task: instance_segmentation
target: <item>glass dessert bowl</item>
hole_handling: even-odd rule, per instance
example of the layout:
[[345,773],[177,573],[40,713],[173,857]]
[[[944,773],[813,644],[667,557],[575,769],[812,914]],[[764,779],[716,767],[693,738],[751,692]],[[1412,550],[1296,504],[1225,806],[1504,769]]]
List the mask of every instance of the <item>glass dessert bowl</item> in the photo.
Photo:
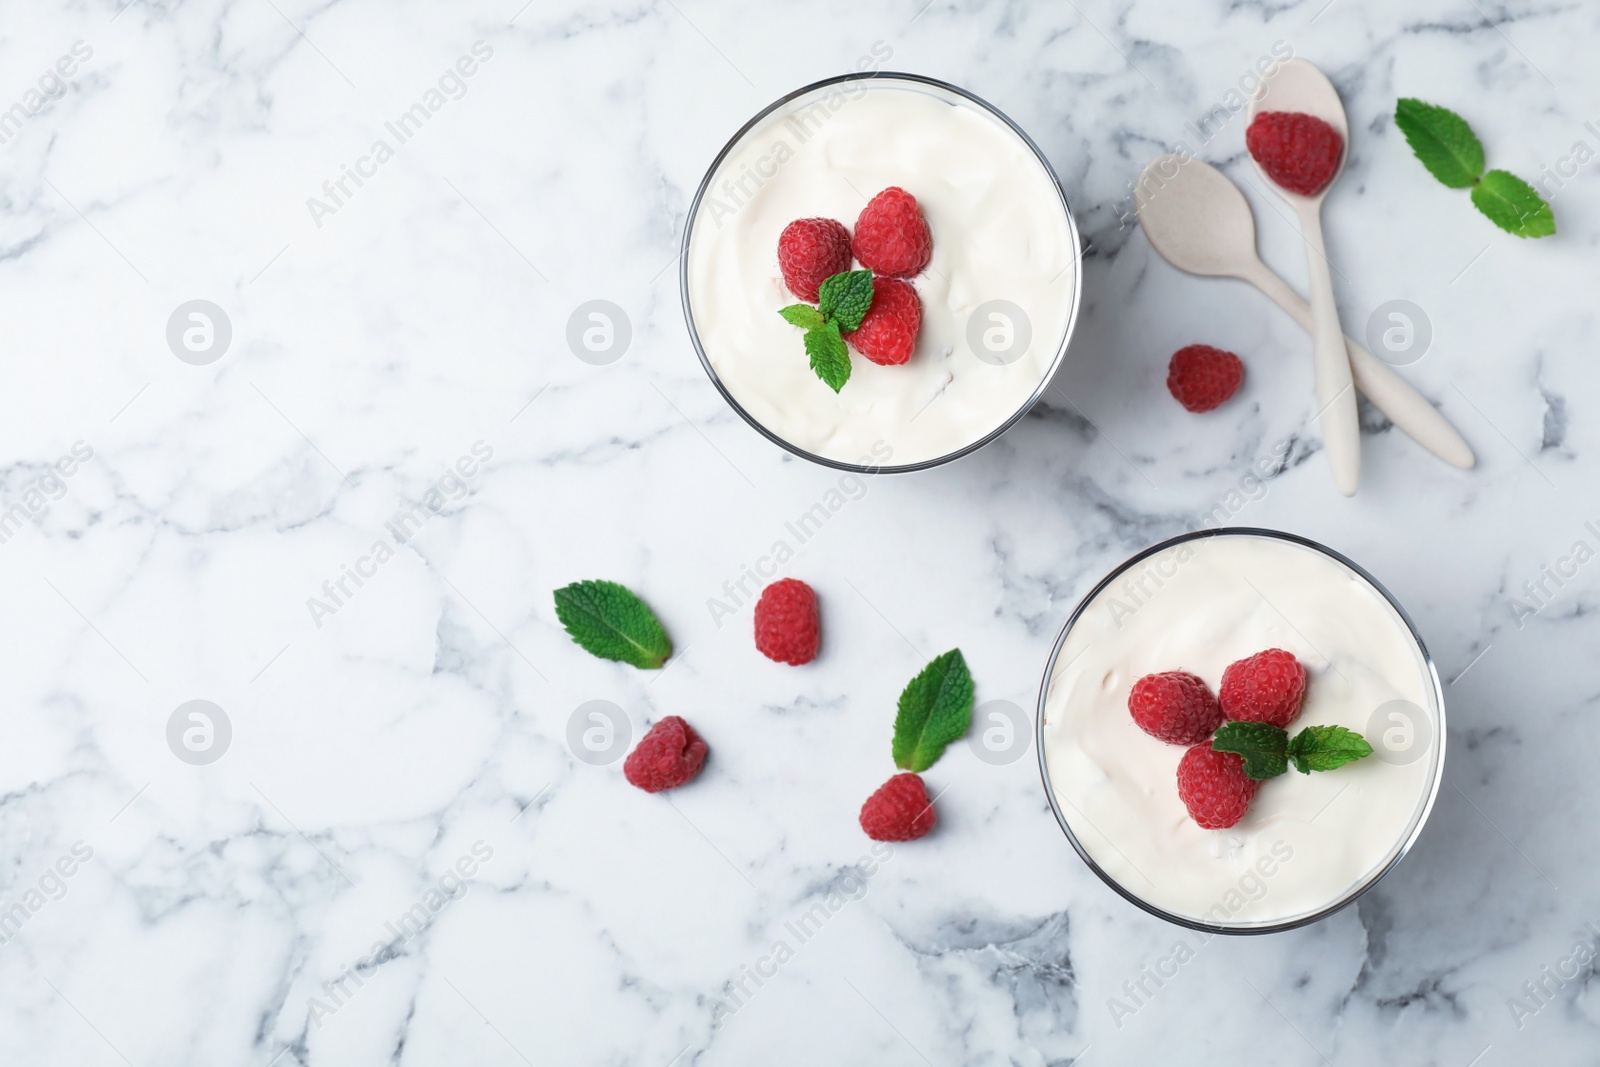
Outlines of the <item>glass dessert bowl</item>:
[[[797,456],[826,466],[864,472],[917,470],[964,456],[1006,432],[1039,399],[1064,355],[1078,312],[1081,284],[1079,235],[1061,188],[1039,148],[1006,116],[968,92],[932,79],[906,74],[864,73],[815,82],[775,102],[746,123],[713,162],[690,207],[680,263],[682,298],[690,335],[707,374],[734,410],[760,433]],[[892,186],[911,192],[921,208],[932,237],[932,260],[911,282],[921,300],[921,323],[910,362],[883,367],[850,350],[850,378],[836,393],[810,367],[801,331],[777,313],[802,299],[786,287],[777,259],[778,236],[795,219],[830,218],[851,229],[871,197]]]
[[[1311,541],[1275,531],[1239,528],[1195,532],[1157,544],[1112,571],[1076,607],[1053,647],[1039,695],[1037,733],[1041,773],[1052,810],[1075,850],[1111,888],[1146,911],[1186,927],[1220,933],[1262,933],[1289,929],[1322,919],[1355,900],[1397,864],[1419,835],[1439,790],[1444,758],[1444,705],[1436,670],[1410,619],[1378,582],[1348,559]],[[1373,754],[1325,773],[1287,773],[1262,781],[1241,821],[1227,829],[1203,829],[1192,819],[1176,789],[1176,769],[1186,750],[1142,732],[1128,711],[1129,689],[1145,675],[1172,670],[1191,671],[1215,693],[1227,665],[1271,647],[1292,652],[1308,673],[1304,702],[1289,730],[1339,725],[1364,735]]]

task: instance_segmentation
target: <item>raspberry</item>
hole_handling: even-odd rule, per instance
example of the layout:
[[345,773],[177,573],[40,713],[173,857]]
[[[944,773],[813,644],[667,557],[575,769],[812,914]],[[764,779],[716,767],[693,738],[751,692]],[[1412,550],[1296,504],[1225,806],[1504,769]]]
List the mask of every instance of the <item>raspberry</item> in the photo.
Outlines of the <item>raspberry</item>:
[[937,818],[921,778],[915,773],[906,772],[895,775],[869,797],[861,809],[859,820],[864,831],[874,840],[900,842],[920,838],[934,828]]
[[1199,413],[1216,409],[1237,391],[1243,376],[1243,364],[1235,354],[1209,346],[1196,344],[1180,349],[1170,359],[1167,386],[1172,395],[1189,411]]
[[1337,130],[1324,120],[1303,112],[1259,112],[1246,130],[1247,149],[1269,178],[1284,189],[1305,196],[1314,195],[1326,187],[1336,173],[1343,150],[1343,139]]
[[920,300],[914,288],[908,282],[884,277],[873,277],[873,301],[857,330],[843,334],[844,339],[866,358],[879,365],[901,365],[911,360],[920,327],[922,312]]
[[832,275],[849,270],[851,263],[851,239],[849,231],[839,222],[825,218],[811,218],[792,221],[780,234],[778,246],[778,262],[786,285],[795,295],[808,302],[817,303],[822,282]]
[[1206,829],[1220,829],[1232,827],[1242,819],[1260,783],[1244,774],[1242,756],[1232,753],[1214,751],[1206,741],[1190,748],[1180,760],[1177,770],[1178,792],[1190,815],[1199,826]]
[[857,218],[853,244],[855,256],[864,266],[885,277],[909,278],[922,271],[931,259],[931,235],[922,212],[914,196],[899,187],[889,187],[872,198]]
[[1203,680],[1187,672],[1171,671],[1145,676],[1133,684],[1127,705],[1136,724],[1148,734],[1170,744],[1191,745],[1210,737],[1223,720],[1223,711]]
[[693,779],[698,773],[708,753],[707,745],[687,722],[679,716],[667,716],[656,723],[639,742],[624,762],[624,774],[628,781],[639,788],[652,793],[677,787]]
[[1224,672],[1219,690],[1222,712],[1231,720],[1265,722],[1285,728],[1299,715],[1307,683],[1307,672],[1292,653],[1275,647],[1230,664]]
[[801,665],[815,660],[820,644],[820,623],[817,597],[810,585],[795,579],[784,579],[766,586],[754,610],[755,643],[758,650],[770,659],[792,665]]

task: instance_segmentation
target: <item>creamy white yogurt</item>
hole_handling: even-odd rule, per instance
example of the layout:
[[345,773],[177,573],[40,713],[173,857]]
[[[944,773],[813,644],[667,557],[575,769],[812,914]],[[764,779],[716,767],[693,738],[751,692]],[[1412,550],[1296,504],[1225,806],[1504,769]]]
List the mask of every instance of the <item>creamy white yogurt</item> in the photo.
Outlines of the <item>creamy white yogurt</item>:
[[[1431,801],[1442,751],[1434,675],[1402,617],[1368,581],[1331,557],[1294,543],[1252,535],[1225,535],[1181,543],[1137,564],[1096,596],[1073,626],[1057,658],[1047,697],[1043,744],[1049,779],[1064,819],[1098,866],[1131,894],[1176,915],[1223,925],[1260,925],[1309,915],[1342,900],[1383,869],[1406,842]],[[1216,690],[1228,664],[1272,646],[1294,652],[1309,672],[1306,703],[1290,729],[1334,723],[1360,732],[1382,752],[1335,770],[1304,775],[1294,770],[1262,783],[1245,819],[1227,830],[1204,830],[1191,820],[1176,792],[1176,767],[1186,748],[1164,743],[1140,731],[1126,708],[1130,686],[1143,675],[1170,670],[1190,670]]]
[[[1051,368],[1076,308],[1077,239],[1054,181],[1026,142],[985,109],[888,76],[826,89],[780,108],[747,133],[718,167],[692,221],[687,267],[689,307],[704,352],[724,386],[749,415],[780,438],[822,458],[896,467],[946,456],[986,437],[1026,406]],[[775,251],[784,226],[799,218],[830,217],[851,229],[867,200],[888,186],[900,186],[917,197],[932,232],[933,256],[929,267],[913,281],[924,307],[916,353],[906,365],[884,368],[853,352],[851,379],[837,395],[810,370],[800,331],[783,320],[777,310],[800,300],[784,286]],[[1008,301],[1022,310],[1031,339],[1020,355],[1000,364],[979,358],[966,338],[973,313],[989,301]],[[990,330],[985,349],[1011,358],[1020,323],[989,318],[985,307],[978,333]]]

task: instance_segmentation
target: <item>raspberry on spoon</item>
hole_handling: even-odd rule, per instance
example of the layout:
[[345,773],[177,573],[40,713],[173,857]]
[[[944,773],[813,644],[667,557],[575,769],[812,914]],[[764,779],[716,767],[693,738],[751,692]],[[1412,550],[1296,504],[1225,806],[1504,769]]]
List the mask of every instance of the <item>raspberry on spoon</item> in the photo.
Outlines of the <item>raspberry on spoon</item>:
[[1258,113],[1247,128],[1246,141],[1249,152],[1272,181],[1290,192],[1305,196],[1314,196],[1327,186],[1337,171],[1344,147],[1343,138],[1335,128],[1323,119],[1304,113],[1267,111]]

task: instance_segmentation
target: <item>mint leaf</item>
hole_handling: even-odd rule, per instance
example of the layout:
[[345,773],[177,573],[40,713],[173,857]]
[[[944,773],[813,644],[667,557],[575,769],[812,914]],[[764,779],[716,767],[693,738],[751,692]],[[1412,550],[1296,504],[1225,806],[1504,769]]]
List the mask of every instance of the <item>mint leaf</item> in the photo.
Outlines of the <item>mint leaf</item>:
[[1466,121],[1452,111],[1411,98],[1402,98],[1396,102],[1395,123],[1420,161],[1443,184],[1452,188],[1466,188],[1474,185],[1482,174],[1485,163],[1483,146]]
[[1311,726],[1300,731],[1288,744],[1287,754],[1301,773],[1308,774],[1312,771],[1322,771],[1334,769],[1372,754],[1373,749],[1360,734],[1339,726]]
[[671,644],[663,628],[648,606],[626,587],[610,581],[589,580],[574,583],[553,592],[557,616],[576,643],[597,657],[625,662],[644,669],[660,668],[671,653]]
[[833,319],[838,323],[840,330],[847,332],[857,329],[871,304],[873,295],[872,274],[870,270],[841,272],[830,277],[823,282],[819,291],[819,310],[823,316]]
[[836,322],[830,321],[819,327],[807,331],[804,338],[804,346],[810,358],[810,365],[820,379],[837,393],[848,380],[851,373],[851,365],[849,353]]
[[948,744],[964,735],[969,727],[974,695],[973,680],[960,650],[956,649],[936,657],[906,686],[899,699],[892,744],[893,759],[897,767],[920,773],[937,761]]
[[1287,769],[1286,751],[1290,742],[1286,730],[1269,723],[1241,721],[1231,721],[1223,724],[1212,739],[1212,750],[1233,753],[1243,756],[1245,774],[1253,780],[1265,780],[1285,773]]
[[779,314],[787,321],[793,325],[809,330],[821,327],[825,321],[824,316],[815,308],[807,304],[801,303],[792,305],[779,309]]
[[837,393],[851,376],[850,354],[841,333],[858,329],[872,301],[872,271],[841,272],[826,279],[819,288],[819,306],[814,308],[802,303],[781,308],[778,313],[787,321],[806,330],[804,345],[811,367],[821,380]]
[[1475,206],[1499,227],[1521,238],[1549,236],[1556,232],[1552,209],[1527,182],[1505,171],[1496,169],[1484,174],[1478,185],[1473,188],[1471,198]]

